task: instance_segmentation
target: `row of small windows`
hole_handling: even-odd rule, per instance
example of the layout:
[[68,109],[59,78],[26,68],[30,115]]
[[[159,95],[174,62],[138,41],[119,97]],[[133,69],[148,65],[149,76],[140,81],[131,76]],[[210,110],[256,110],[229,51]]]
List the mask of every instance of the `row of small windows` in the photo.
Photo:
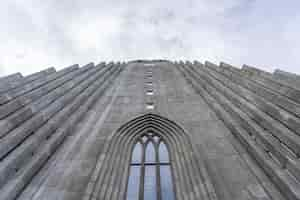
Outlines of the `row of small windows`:
[[149,133],[141,137],[135,145],[132,154],[131,162],[130,167],[130,174],[128,182],[127,195],[127,200],[173,200],[175,199],[172,180],[170,159],[167,147],[164,141],[158,136],[151,133]]
[[[152,89],[147,88],[149,89],[146,91],[146,95],[150,96],[154,95],[154,93],[153,88],[152,90],[153,85],[152,81],[148,81],[147,83],[146,81],[146,85]],[[148,79],[152,79],[152,71],[150,68],[146,73],[146,78]],[[148,110],[153,110],[155,106],[154,105],[153,103],[147,103],[146,108]]]

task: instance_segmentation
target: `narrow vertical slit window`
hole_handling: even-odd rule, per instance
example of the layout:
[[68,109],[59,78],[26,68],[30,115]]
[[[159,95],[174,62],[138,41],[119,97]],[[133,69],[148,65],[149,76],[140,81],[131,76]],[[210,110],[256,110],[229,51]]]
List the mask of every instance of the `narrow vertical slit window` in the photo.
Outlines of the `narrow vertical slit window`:
[[138,141],[135,145],[133,149],[131,157],[130,172],[128,180],[127,191],[127,200],[175,200],[175,195],[173,185],[171,168],[171,164],[169,156],[169,152],[167,146],[163,140],[159,136],[152,132],[141,136]]

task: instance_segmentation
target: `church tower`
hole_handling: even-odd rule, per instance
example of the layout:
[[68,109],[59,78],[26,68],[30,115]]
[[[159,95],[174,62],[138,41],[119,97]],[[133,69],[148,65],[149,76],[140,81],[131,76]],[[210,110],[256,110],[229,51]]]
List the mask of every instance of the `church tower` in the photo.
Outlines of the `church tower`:
[[52,68],[24,77],[19,73],[0,78],[0,200],[6,200],[300,200],[300,76],[279,70],[270,73],[245,65],[241,69],[224,63],[218,65],[208,62],[173,62],[166,60],[137,60],[129,62],[91,63],[81,67],[74,65],[58,71]]

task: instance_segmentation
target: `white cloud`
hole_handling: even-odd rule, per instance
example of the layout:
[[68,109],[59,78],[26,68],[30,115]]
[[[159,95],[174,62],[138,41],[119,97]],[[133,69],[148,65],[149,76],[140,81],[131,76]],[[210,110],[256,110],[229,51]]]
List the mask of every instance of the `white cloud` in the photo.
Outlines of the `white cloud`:
[[298,53],[300,49],[299,29],[300,15],[298,11],[300,5],[297,1],[283,2],[267,0],[263,1],[247,0],[191,0],[187,1],[171,0],[160,1],[132,0],[122,1],[118,0],[106,1],[92,0],[88,1],[78,0],[63,0],[59,1],[46,0],[41,2],[33,0],[7,0],[2,2],[0,9],[0,22],[1,26],[0,37],[0,71],[2,75],[20,71],[25,75],[54,65],[58,69],[74,63],[84,64],[92,61],[97,62],[104,60],[124,60],[142,58],[189,59],[210,60],[214,62],[225,61],[237,65],[245,63],[259,67],[269,71],[278,68],[289,71],[300,73],[300,60]]

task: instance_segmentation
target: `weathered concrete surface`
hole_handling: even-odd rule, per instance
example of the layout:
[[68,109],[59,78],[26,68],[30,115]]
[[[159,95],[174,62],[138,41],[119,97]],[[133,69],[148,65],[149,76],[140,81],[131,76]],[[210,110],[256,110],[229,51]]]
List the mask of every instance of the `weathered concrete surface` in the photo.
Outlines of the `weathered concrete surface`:
[[[52,70],[39,73],[27,78],[28,82],[23,86],[16,84],[0,95],[5,100],[0,107],[0,136],[0,199],[42,200],[51,199],[68,200],[124,199],[128,173],[131,139],[124,146],[114,145],[121,143],[116,136],[120,127],[133,119],[143,116],[162,134],[173,131],[174,139],[170,139],[171,153],[177,157],[173,159],[177,199],[234,200],[255,199],[259,200],[300,199],[300,169],[297,154],[300,153],[299,106],[296,96],[299,88],[285,85],[270,74],[248,66],[238,69],[224,63],[219,66],[209,63],[174,63],[162,60],[145,62],[141,60],[128,63],[103,63],[96,66],[92,64],[79,68],[75,66],[56,72]],[[184,133],[170,125],[170,130],[161,127],[164,117],[177,124]],[[6,85],[11,81],[25,81],[26,77],[14,75],[3,79]],[[153,104],[154,109],[146,109],[148,103]],[[153,90],[153,95],[146,95],[149,90]],[[121,138],[131,137],[129,133]]]

